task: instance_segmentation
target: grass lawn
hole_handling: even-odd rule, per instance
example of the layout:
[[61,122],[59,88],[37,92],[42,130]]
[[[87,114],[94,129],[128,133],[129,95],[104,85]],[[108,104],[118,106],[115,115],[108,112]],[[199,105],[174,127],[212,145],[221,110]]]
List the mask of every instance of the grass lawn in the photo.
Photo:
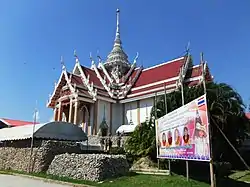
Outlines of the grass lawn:
[[[48,175],[40,173],[34,173],[32,174],[28,174],[29,175],[37,176],[38,177],[56,180],[68,182],[78,184],[85,184],[98,187],[129,187],[127,186],[134,187],[208,187],[211,185],[210,184],[203,182],[192,180],[188,182],[187,182],[185,177],[177,175],[169,176],[144,175],[134,174],[132,173],[128,176],[121,177],[113,180],[103,181],[102,183],[90,182],[91,181],[76,180],[67,178]],[[222,180],[218,181],[217,187],[249,187],[250,185],[234,179],[220,179]],[[26,173],[20,172],[7,171],[3,171],[2,174],[8,174],[15,173],[24,174],[28,175]],[[250,178],[250,175],[244,175],[246,176]]]
[[241,181],[245,181],[250,182],[250,171],[234,171],[234,173],[229,176],[230,178],[236,180]]
[[129,187],[127,186],[136,187],[209,187],[210,185],[201,182],[190,180],[192,181],[187,182],[185,177],[179,176],[166,176],[146,175],[133,175],[135,176],[123,177],[122,177],[113,181],[114,182],[107,181],[103,183],[98,185],[98,186],[105,187]]

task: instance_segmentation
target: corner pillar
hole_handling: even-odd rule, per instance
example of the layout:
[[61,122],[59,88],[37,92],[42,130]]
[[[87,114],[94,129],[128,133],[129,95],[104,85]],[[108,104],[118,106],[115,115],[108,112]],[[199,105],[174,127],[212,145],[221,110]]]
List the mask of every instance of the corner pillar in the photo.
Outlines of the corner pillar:
[[109,132],[110,133],[112,134],[113,126],[112,128],[112,124],[113,118],[112,120],[113,116],[112,114],[113,112],[113,105],[114,104],[110,103],[110,119]]
[[57,121],[61,121],[62,119],[62,111],[63,113],[62,108],[62,104],[60,100],[59,105],[58,113],[58,117]]
[[53,120],[56,121],[57,121],[58,117],[58,108],[56,106],[54,109],[54,113]]
[[95,135],[99,132],[97,132],[97,127],[98,123],[97,125],[98,121],[98,101],[99,100],[95,101],[94,106],[94,116],[93,114],[94,118],[93,122],[94,120],[93,125],[93,135]]
[[74,124],[77,124],[77,120],[78,114],[77,116],[78,112],[78,100],[75,101],[74,115]]
[[72,123],[72,118],[73,106],[73,102],[71,98],[70,102],[69,115],[69,117],[68,122],[71,123]]
[[140,100],[138,100],[137,103],[137,125],[140,125]]

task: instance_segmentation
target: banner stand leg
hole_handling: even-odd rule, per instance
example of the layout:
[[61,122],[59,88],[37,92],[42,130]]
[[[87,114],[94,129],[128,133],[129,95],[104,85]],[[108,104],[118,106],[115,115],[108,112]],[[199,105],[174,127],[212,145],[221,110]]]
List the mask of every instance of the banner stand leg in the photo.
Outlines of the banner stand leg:
[[157,158],[158,170],[160,169],[160,163],[159,158]]
[[169,159],[168,162],[169,175],[171,175],[171,161]]
[[189,180],[189,164],[187,160],[186,162],[186,178],[188,182]]
[[213,167],[213,161],[211,160],[209,164],[210,166],[210,177],[211,183],[211,187],[215,187],[215,177]]

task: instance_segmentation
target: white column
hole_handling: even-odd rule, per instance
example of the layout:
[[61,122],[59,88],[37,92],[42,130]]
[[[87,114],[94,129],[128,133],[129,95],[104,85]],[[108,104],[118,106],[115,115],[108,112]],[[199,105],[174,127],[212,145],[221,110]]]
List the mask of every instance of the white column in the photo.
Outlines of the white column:
[[62,117],[62,104],[60,100],[59,105],[58,113],[58,117],[57,121],[61,121]]
[[75,103],[75,107],[74,116],[74,124],[77,124],[77,119],[78,115],[77,117],[78,111],[78,102],[76,99]]
[[74,101],[70,100],[70,104],[69,113],[69,117],[68,122],[71,123],[72,123],[72,115],[73,109],[72,111],[73,107],[73,102]]
[[57,117],[56,119],[57,115],[58,110],[56,106],[54,109],[54,116],[53,120],[56,121],[57,121]]

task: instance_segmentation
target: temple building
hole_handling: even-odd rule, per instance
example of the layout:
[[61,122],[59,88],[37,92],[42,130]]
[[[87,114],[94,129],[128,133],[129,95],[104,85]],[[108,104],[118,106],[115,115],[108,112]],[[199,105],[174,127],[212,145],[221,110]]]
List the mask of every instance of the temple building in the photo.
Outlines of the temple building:
[[85,132],[90,135],[94,135],[101,131],[104,134],[110,133],[114,134],[118,127],[122,125],[137,125],[145,121],[149,118],[151,109],[154,104],[156,93],[157,96],[174,91],[182,84],[193,86],[200,84],[204,78],[209,81],[213,79],[208,68],[207,63],[200,63],[198,66],[193,64],[191,56],[188,52],[184,56],[147,68],[137,66],[138,52],[133,61],[129,62],[128,57],[123,49],[120,34],[120,30],[119,19],[120,11],[117,9],[117,16],[116,33],[113,48],[105,60],[98,56],[98,62],[95,62],[91,56],[91,67],[86,67],[81,65],[78,57],[75,53],[75,65],[72,72],[68,72],[64,65],[59,80],[55,85],[54,91],[49,97],[47,107],[54,109],[54,121],[67,121],[82,126]]

